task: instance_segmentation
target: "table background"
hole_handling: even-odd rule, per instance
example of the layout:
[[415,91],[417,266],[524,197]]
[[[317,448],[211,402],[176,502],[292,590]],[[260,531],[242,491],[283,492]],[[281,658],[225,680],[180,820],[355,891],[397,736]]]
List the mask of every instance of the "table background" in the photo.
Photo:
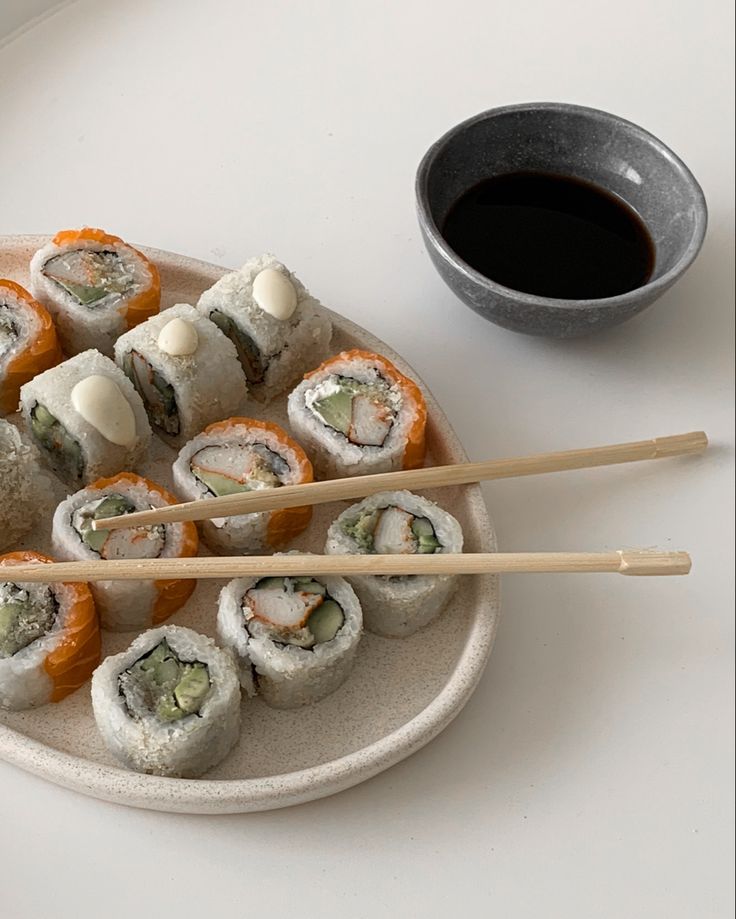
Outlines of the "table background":
[[[0,866],[4,918],[150,915],[253,914],[356,917],[473,916],[724,917],[731,914],[733,528],[732,22],[725,2],[501,2],[238,2],[234,0],[128,0],[123,4],[77,0],[11,37],[0,50],[2,233],[45,232],[86,223],[108,228],[128,239],[231,266],[264,249],[276,252],[327,303],[390,342],[423,374],[474,459],[641,438],[705,428],[715,444],[706,457],[492,484],[485,491],[503,550],[599,549],[653,545],[691,550],[695,566],[689,579],[643,581],[598,576],[508,577],[503,582],[503,618],[489,668],[467,708],[439,738],[412,758],[362,786],[323,801],[269,814],[208,818],[138,812],[86,799],[0,763]],[[413,172],[426,146],[456,121],[495,104],[553,98],[606,108],[648,127],[685,158],[704,187],[712,219],[703,253],[683,281],[641,317],[603,336],[567,343],[528,339],[493,327],[455,301],[432,270],[421,245],[413,211]],[[5,1],[0,12],[0,35],[51,4]]]

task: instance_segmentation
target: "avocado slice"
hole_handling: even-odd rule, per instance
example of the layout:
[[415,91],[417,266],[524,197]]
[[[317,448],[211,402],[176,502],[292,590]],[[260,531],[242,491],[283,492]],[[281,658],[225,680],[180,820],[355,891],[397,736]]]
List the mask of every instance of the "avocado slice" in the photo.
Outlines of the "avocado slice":
[[250,487],[246,484],[240,483],[229,477],[203,469],[195,465],[191,465],[191,470],[194,475],[198,479],[216,496],[222,496],[235,494],[250,491]]
[[210,682],[206,666],[200,663],[186,664],[183,675],[174,689],[174,696],[178,705],[184,713],[191,714],[199,711],[210,689]]
[[320,400],[314,402],[312,407],[327,425],[347,436],[350,430],[352,418],[352,408],[353,394],[341,388],[336,392]]
[[53,280],[82,305],[90,305],[100,300],[106,296],[109,291],[102,287],[91,287],[83,285],[67,280],[62,280],[58,278],[53,278]]

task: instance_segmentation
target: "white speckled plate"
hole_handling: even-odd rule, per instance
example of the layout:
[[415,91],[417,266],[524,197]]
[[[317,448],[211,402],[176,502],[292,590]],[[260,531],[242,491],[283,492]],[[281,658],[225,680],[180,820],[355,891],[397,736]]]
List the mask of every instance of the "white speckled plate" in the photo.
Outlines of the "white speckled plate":
[[[304,802],[346,789],[406,758],[438,734],[459,712],[477,684],[490,653],[498,618],[497,582],[492,576],[465,577],[450,606],[435,623],[406,640],[387,640],[366,633],[362,639],[355,670],[344,686],[320,704],[294,712],[274,711],[259,700],[244,700],[240,743],[218,767],[199,780],[172,779],[138,774],[119,767],[103,746],[94,724],[88,685],[60,703],[29,712],[0,713],[0,757],[49,780],[82,793],[126,805],[173,812],[226,813],[266,810]],[[177,302],[195,302],[201,292],[221,276],[226,269],[163,251],[145,250],[162,272],[163,309]],[[454,514],[463,525],[467,551],[494,551],[496,541],[478,485],[426,493]],[[424,387],[429,410],[429,464],[466,461],[466,455],[437,403]],[[219,581],[200,582],[190,602],[170,620],[212,635]],[[0,237],[0,275],[27,285],[27,266],[32,253],[46,241],[45,237]],[[416,380],[418,375],[386,345],[353,323],[333,313],[334,351],[357,346],[383,353]],[[294,547],[321,552],[327,525],[347,504],[317,507],[309,529]],[[157,441],[145,473],[169,488],[172,451]],[[19,547],[49,551],[51,507],[40,525]],[[284,397],[266,410],[248,404],[247,413],[286,425]],[[116,653],[128,644],[133,636],[103,633],[103,654]],[[319,279],[305,279],[319,296]],[[66,490],[58,484],[56,500],[63,498]]]

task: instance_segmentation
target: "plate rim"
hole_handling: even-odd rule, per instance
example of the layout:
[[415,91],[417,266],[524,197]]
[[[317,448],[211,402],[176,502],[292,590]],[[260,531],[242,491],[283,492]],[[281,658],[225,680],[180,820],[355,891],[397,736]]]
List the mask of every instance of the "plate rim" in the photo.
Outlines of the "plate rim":
[[[0,724],[0,759],[65,788],[105,801],[133,807],[175,813],[223,814],[262,811],[290,806],[332,795],[365,781],[412,755],[437,736],[460,712],[476,688],[492,651],[500,615],[498,576],[481,575],[488,586],[485,603],[476,610],[460,654],[441,689],[425,707],[406,722],[367,745],[336,758],[300,770],[244,779],[182,779],[143,775],[120,767],[102,764],[54,748],[4,724]],[[444,439],[449,442],[451,451],[467,461],[465,450],[434,395],[410,364],[382,340],[351,320],[325,307],[336,325],[384,355],[419,382],[427,399],[431,427],[442,418]],[[233,269],[166,250],[134,244],[162,268],[197,270],[216,278]],[[479,484],[464,487],[481,522],[481,551],[496,551],[496,536]],[[48,239],[47,235],[0,235],[0,251],[28,246],[41,247]]]

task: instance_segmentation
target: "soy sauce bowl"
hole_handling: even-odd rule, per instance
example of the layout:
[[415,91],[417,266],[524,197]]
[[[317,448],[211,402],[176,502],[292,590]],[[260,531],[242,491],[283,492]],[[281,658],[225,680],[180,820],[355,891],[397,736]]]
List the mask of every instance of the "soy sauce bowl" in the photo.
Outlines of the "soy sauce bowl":
[[[675,283],[693,262],[703,243],[707,222],[707,209],[703,192],[689,169],[664,143],[637,125],[609,113],[590,108],[562,103],[527,103],[490,109],[455,126],[428,149],[417,170],[416,185],[418,220],[429,255],[446,284],[466,304],[488,320],[508,329],[528,334],[560,338],[584,336],[622,323],[648,307]],[[518,172],[542,172],[570,177],[592,183],[630,206],[645,224],[655,249],[653,269],[646,284],[621,294],[597,299],[556,299],[511,289],[478,272],[457,254],[442,235],[442,227],[452,205],[466,191],[486,178]]]

